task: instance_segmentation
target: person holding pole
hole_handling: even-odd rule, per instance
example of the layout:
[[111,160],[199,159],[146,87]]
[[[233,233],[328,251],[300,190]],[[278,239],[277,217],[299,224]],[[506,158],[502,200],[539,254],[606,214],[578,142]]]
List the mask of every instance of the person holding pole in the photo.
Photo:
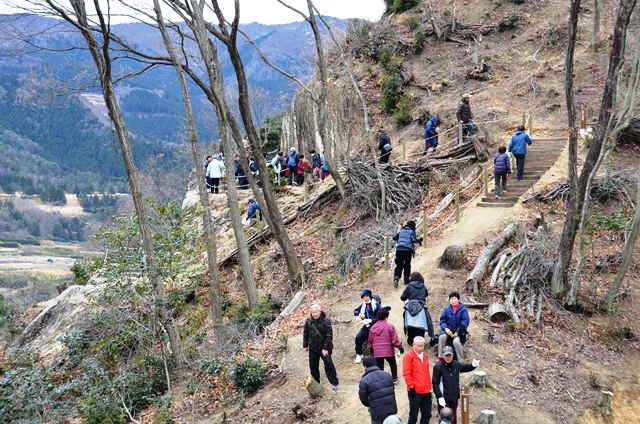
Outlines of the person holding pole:
[[459,398],[460,400],[460,373],[472,371],[479,366],[480,361],[475,359],[469,364],[461,363],[453,359],[453,348],[450,346],[445,346],[443,353],[443,360],[436,363],[433,369],[433,391],[438,401],[438,409],[439,413],[445,407],[451,408],[453,412],[453,417],[452,424],[457,424],[456,414]]

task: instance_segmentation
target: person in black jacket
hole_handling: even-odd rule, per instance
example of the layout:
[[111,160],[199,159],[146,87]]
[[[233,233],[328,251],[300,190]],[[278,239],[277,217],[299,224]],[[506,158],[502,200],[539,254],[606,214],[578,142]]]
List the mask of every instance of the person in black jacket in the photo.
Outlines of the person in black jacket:
[[367,341],[368,343],[370,328],[378,321],[377,314],[381,306],[373,297],[372,291],[368,289],[364,289],[361,295],[362,303],[355,308],[354,315],[363,320],[363,326],[357,334],[355,338],[355,348],[356,356],[355,363],[361,363],[363,356],[363,346]]
[[411,266],[411,259],[415,254],[415,249],[414,244],[422,245],[423,238],[421,236],[418,240],[415,230],[416,226],[414,220],[409,220],[406,224],[392,239],[397,242],[396,244],[396,255],[395,259],[396,265],[394,272],[394,288],[398,288],[398,282],[404,270],[404,284],[406,285],[410,282]]
[[390,158],[391,150],[392,148],[390,139],[383,129],[381,128],[377,132],[379,141],[378,149],[380,152],[380,160],[379,158],[380,163],[388,163]]
[[[458,121],[462,126],[463,130],[463,140],[467,139],[473,137],[475,130],[474,126],[472,122],[474,115],[471,111],[470,106],[470,94],[465,93],[459,101],[456,113],[456,117]],[[459,145],[462,141],[462,140],[458,140]]]
[[309,354],[309,360],[310,372],[313,378],[319,383],[320,379],[319,364],[321,358],[324,363],[325,373],[334,390],[338,390],[339,381],[337,377],[337,373],[331,357],[333,346],[333,335],[331,322],[321,310],[321,308],[317,303],[310,306],[310,316],[305,323],[303,335],[303,347]]
[[428,291],[424,283],[424,277],[418,272],[413,272],[410,277],[410,282],[405,288],[400,298],[405,304],[403,315],[404,321],[404,330],[407,337],[407,344],[412,345],[413,341],[416,336],[424,337],[425,331],[428,331],[431,346],[435,346],[437,339],[435,336],[431,317],[427,307],[426,300],[428,296]]
[[365,372],[359,384],[359,397],[361,402],[364,406],[369,408],[369,412],[371,416],[371,424],[382,424],[386,418],[397,413],[397,405],[395,395],[395,388],[390,374],[377,368],[375,357],[369,356],[364,358],[363,365],[365,368]]
[[453,348],[447,345],[443,350],[443,360],[437,362],[433,369],[432,377],[433,391],[438,401],[438,413],[445,407],[450,407],[453,411],[453,417],[452,424],[456,424],[456,414],[458,403],[460,396],[460,373],[472,371],[479,366],[480,361],[475,359],[469,364],[461,363],[453,359]]

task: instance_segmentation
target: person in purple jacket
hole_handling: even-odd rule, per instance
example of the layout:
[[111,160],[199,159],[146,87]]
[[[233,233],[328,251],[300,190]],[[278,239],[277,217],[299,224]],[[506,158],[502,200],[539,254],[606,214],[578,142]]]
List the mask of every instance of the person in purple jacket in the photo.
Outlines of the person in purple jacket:
[[494,165],[495,187],[495,198],[500,198],[501,192],[507,193],[507,179],[509,174],[511,173],[510,160],[509,156],[506,153],[506,149],[507,150],[505,146],[500,146],[498,149],[498,153],[494,157]]

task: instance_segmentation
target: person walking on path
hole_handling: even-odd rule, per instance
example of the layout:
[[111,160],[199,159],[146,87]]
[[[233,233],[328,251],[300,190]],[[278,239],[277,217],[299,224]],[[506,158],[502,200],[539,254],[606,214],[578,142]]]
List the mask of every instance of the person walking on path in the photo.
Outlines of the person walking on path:
[[312,174],[312,178],[313,182],[315,182],[320,181],[321,167],[323,163],[323,159],[322,159],[321,155],[314,150],[311,150],[310,153],[312,156],[311,160],[313,169]]
[[396,266],[394,272],[394,288],[398,288],[398,283],[404,270],[404,281],[405,285],[409,283],[411,271],[411,260],[415,253],[415,244],[422,245],[423,238],[421,236],[418,240],[415,230],[416,226],[414,220],[409,220],[406,224],[397,234],[393,236],[393,240],[396,241],[396,255],[395,260]]
[[506,147],[501,145],[498,149],[498,153],[494,157],[494,166],[495,188],[495,197],[500,199],[501,193],[507,193],[507,179],[511,173],[511,168],[509,156],[506,153]]
[[380,152],[380,156],[379,163],[389,163],[390,156],[392,149],[391,142],[390,138],[386,134],[383,128],[378,129],[378,136],[379,142],[378,149]]
[[361,363],[363,356],[363,347],[364,343],[368,342],[370,330],[371,326],[377,322],[377,314],[381,306],[373,297],[372,291],[368,289],[364,289],[361,294],[362,304],[355,308],[354,315],[359,317],[363,322],[363,326],[357,334],[355,338],[355,348],[356,356],[355,363]]
[[458,361],[464,362],[463,348],[466,338],[466,333],[470,320],[469,314],[467,308],[460,301],[460,296],[458,292],[451,292],[449,296],[450,305],[445,308],[440,318],[440,324],[441,328],[438,346],[438,357],[437,362],[442,358],[443,350],[451,339]]
[[287,159],[287,164],[289,173],[288,178],[289,185],[293,185],[294,181],[297,181],[297,176],[299,157],[294,147],[291,147]]
[[217,154],[216,156],[212,158],[207,167],[206,176],[209,181],[209,184],[211,189],[211,193],[219,194],[219,189],[220,181],[222,174],[225,170],[225,165]]
[[325,373],[334,390],[338,390],[339,382],[336,370],[331,357],[333,346],[333,334],[331,322],[318,304],[313,304],[310,308],[310,315],[305,323],[303,335],[303,347],[309,354],[309,359],[310,373],[315,380],[320,383],[319,363],[321,359],[324,363]]
[[386,308],[377,312],[378,321],[372,325],[369,333],[368,346],[373,353],[377,366],[380,370],[384,370],[384,363],[386,359],[389,366],[393,383],[397,385],[398,379],[397,366],[395,356],[395,348],[398,348],[400,354],[404,354],[404,350],[402,344],[399,340],[396,329],[392,324],[388,323],[389,312]]
[[300,154],[299,159],[297,170],[298,175],[297,176],[297,183],[300,187],[304,184],[305,174],[310,174],[313,168],[311,163],[306,159],[304,154]]
[[426,299],[428,296],[428,292],[424,282],[423,276],[417,272],[413,272],[410,277],[410,282],[405,288],[400,298],[405,303],[403,315],[404,319],[404,328],[408,344],[412,346],[415,336],[424,337],[425,331],[427,331],[431,339],[430,345],[435,346],[434,342],[435,338],[432,320],[426,304]]
[[414,339],[413,348],[403,358],[403,374],[408,392],[409,404],[410,411],[409,412],[408,424],[416,424],[418,421],[418,416],[420,413],[420,424],[428,424],[431,417],[431,394],[432,386],[430,372],[430,367],[428,357],[424,349],[425,345],[424,338],[418,336]]
[[[465,93],[459,101],[456,113],[456,118],[463,128],[462,135],[464,140],[473,137],[475,130],[474,126],[472,122],[474,115],[471,111],[470,106],[470,94]],[[463,141],[460,139],[458,145]]]
[[433,146],[433,153],[435,153],[438,145],[438,134],[439,130],[438,126],[440,125],[440,119],[438,115],[434,115],[427,123],[425,126],[424,134],[423,134],[425,142],[425,147],[423,152],[423,156],[426,155],[429,148]]
[[451,423],[457,424],[457,408],[460,395],[460,373],[468,372],[472,371],[479,366],[480,361],[475,359],[469,364],[462,363],[453,359],[453,350],[450,346],[446,346],[443,351],[443,359],[433,367],[433,391],[438,401],[438,412],[440,413],[446,407],[451,408],[453,417]]
[[321,175],[321,180],[324,181],[328,176],[329,178],[330,173],[325,157],[324,150],[322,156]]
[[508,148],[508,152],[514,155],[516,159],[517,177],[517,181],[524,180],[524,175],[525,158],[527,151],[527,145],[532,145],[532,141],[529,135],[525,131],[524,125],[520,125],[517,129],[517,131],[512,137]]
[[380,369],[376,365],[376,361],[372,356],[365,357],[362,365],[366,368],[364,374],[359,384],[359,389],[358,394],[361,402],[364,406],[369,408],[369,412],[371,417],[371,424],[383,424],[386,418],[397,413],[397,405],[395,395],[395,387],[390,375]]

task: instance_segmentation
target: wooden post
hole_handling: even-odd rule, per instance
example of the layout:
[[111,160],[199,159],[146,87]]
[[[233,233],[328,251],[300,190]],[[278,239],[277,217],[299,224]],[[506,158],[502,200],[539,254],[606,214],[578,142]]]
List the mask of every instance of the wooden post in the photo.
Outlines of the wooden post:
[[462,138],[463,129],[462,124],[458,123],[458,143],[456,144],[462,144],[463,141]]
[[611,404],[611,400],[613,396],[613,393],[608,391],[602,390],[599,402],[599,405],[603,410],[604,415],[609,415],[610,413]]
[[530,112],[529,119],[529,135],[532,136],[533,134],[533,112]]
[[462,386],[461,391],[461,400],[460,398],[462,416],[461,417],[461,424],[470,424],[470,418],[469,395],[469,388],[466,386]]
[[580,111],[581,115],[580,120],[580,128],[581,130],[585,130],[586,128],[586,110],[584,106],[582,106]]
[[460,191],[459,187],[456,188],[455,197],[455,206],[456,210],[455,211],[455,215],[456,223],[459,223],[460,219]]
[[484,172],[484,196],[488,196],[488,170],[486,164],[483,168]]
[[522,125],[524,126],[526,123],[525,114],[527,113],[524,111],[522,111]]
[[403,161],[406,161],[406,141],[402,142],[402,155]]
[[304,197],[303,197],[305,205],[308,201],[308,180],[306,177],[304,180],[304,185],[303,183],[304,189]]
[[384,269],[385,271],[389,270],[390,263],[389,260],[389,236],[385,234],[384,249]]

